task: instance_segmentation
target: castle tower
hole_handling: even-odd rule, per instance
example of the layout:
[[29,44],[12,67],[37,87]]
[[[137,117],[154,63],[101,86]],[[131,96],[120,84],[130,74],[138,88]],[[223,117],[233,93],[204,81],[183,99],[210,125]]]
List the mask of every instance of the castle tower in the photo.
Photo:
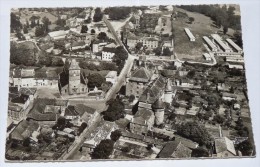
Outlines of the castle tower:
[[160,97],[159,99],[154,102],[152,106],[153,112],[154,110],[155,120],[155,125],[159,125],[163,124],[164,118],[164,113],[165,105]]
[[171,103],[173,99],[173,94],[172,85],[170,80],[169,77],[165,88],[164,99],[164,101],[168,103]]
[[80,85],[80,68],[78,64],[75,59],[72,59],[71,64],[70,62],[69,73],[69,83],[68,87],[70,96],[71,94],[75,94],[80,93],[79,87]]

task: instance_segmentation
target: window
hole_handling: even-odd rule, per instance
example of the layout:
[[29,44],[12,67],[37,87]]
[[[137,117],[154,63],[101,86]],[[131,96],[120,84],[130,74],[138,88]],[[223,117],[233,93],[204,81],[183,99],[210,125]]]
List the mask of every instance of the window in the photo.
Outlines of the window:
[[82,88],[83,93],[84,92],[84,88]]
[[64,92],[66,93],[67,91],[65,88]]

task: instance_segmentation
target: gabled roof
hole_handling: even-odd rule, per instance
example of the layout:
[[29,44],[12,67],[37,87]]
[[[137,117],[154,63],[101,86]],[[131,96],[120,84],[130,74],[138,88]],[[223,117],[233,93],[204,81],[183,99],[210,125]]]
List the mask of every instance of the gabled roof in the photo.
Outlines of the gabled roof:
[[54,107],[55,103],[55,99],[35,99],[34,106],[30,112],[29,112],[27,116],[30,120],[31,119],[38,121],[56,121],[56,120],[58,116],[58,114],[52,113],[53,112],[49,113],[45,113],[45,109],[47,105],[53,105]]
[[136,69],[132,74],[130,79],[128,79],[132,81],[143,82],[149,82],[150,78],[151,78],[151,74],[150,73],[145,67],[141,67],[141,68]]
[[146,122],[153,116],[153,112],[147,109],[141,108],[143,109],[139,109],[134,116],[133,123],[145,125],[145,121]]
[[161,151],[158,156],[161,158],[187,158],[191,157],[191,152],[193,151],[183,145],[181,142],[182,141],[171,141],[167,143]]
[[29,95],[27,96],[34,95],[36,93],[37,89],[38,88],[30,88],[22,87],[21,89],[20,87],[19,93],[25,95]]
[[11,101],[12,103],[16,103],[25,104],[25,103],[29,98],[29,96],[27,95],[23,95],[23,94],[19,96],[12,99]]
[[77,104],[73,106],[71,105],[69,105],[65,110],[65,114],[63,115],[68,116],[79,116],[77,115],[81,116],[85,114],[83,113],[94,114],[96,110],[95,109],[82,104]]
[[23,140],[31,136],[32,133],[38,129],[39,125],[36,121],[32,121],[22,120],[12,132],[11,131],[10,137],[13,139],[19,140]]
[[234,144],[231,140],[226,137],[221,137],[223,138],[219,138],[215,139],[215,146],[216,152],[217,154],[225,151],[228,151],[234,155],[236,155],[236,151],[234,145]]
[[139,99],[139,101],[144,102],[148,102],[146,103],[152,104],[158,99],[162,92],[164,88],[165,84],[165,78],[160,75],[155,81],[148,86]]

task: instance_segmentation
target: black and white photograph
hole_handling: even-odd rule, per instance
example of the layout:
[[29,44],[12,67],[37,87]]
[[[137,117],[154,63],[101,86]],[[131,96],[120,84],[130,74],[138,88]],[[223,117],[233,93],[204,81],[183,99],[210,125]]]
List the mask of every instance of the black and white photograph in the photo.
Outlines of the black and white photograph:
[[199,159],[254,158],[256,154],[252,122],[252,114],[246,76],[245,59],[248,55],[244,51],[244,43],[241,22],[240,4],[223,4],[141,5],[118,6],[44,7],[33,7],[11,8],[10,14],[10,40],[5,43],[10,43],[9,72],[7,110],[0,110],[7,113],[6,131],[4,156],[6,162],[47,162],[117,160],[158,160],[162,159],[179,160]]

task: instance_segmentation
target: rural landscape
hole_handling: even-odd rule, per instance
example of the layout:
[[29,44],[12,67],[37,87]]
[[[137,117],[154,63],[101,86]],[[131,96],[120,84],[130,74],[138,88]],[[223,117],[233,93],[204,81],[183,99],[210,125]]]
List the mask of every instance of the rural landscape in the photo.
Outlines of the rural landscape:
[[61,8],[12,8],[10,15],[10,57],[9,90],[5,158],[7,162],[26,161],[86,161],[110,159],[114,160],[159,159],[237,158],[246,157],[255,157],[255,149],[246,83],[240,12],[239,5],[217,5],[184,5],[136,6]]

